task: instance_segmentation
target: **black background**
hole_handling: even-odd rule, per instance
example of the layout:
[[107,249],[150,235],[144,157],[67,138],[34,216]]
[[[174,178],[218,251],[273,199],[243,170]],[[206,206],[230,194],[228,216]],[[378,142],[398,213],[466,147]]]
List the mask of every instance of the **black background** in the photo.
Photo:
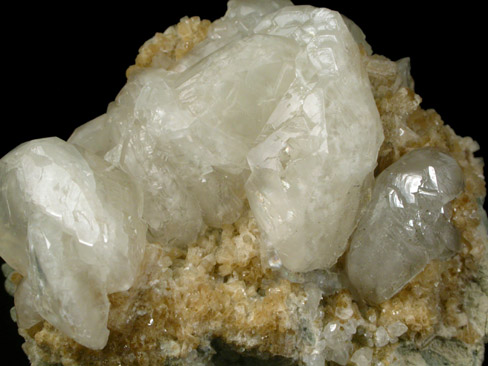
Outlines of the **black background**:
[[[127,5],[100,3],[96,5],[72,2],[65,6],[22,4],[2,13],[2,45],[3,97],[2,129],[0,133],[0,157],[25,140],[58,135],[65,140],[77,126],[105,112],[108,103],[113,100],[125,82],[125,69],[134,62],[139,47],[156,32],[161,32],[187,14],[214,20],[225,14],[226,1],[212,1],[211,7],[206,1],[171,1],[171,8],[162,1],[156,5],[141,1]],[[359,5],[337,1],[311,1],[294,1],[299,4],[307,3],[337,10],[354,20],[363,30],[374,51],[395,60],[407,56],[411,58],[413,76],[417,93],[423,97],[423,107],[436,109],[446,123],[452,126],[459,135],[474,137],[482,146],[479,156],[487,155],[488,145],[484,134],[486,99],[486,31],[483,11],[466,2],[458,3],[456,7],[427,7],[415,2],[389,2],[388,6],[373,2],[363,2]],[[4,291],[0,290],[0,363],[9,355],[9,365],[29,365],[20,347],[22,340],[8,314],[13,301]]]

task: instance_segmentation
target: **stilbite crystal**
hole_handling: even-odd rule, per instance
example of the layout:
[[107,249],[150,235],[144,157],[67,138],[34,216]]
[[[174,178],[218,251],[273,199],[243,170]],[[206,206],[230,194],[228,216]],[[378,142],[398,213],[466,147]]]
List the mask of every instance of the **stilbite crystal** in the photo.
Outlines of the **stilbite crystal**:
[[378,304],[390,298],[400,290],[414,277],[423,270],[428,263],[434,259],[446,260],[460,249],[459,235],[456,229],[449,221],[449,202],[461,193],[464,187],[462,170],[452,157],[433,149],[426,148],[412,151],[390,166],[377,177],[372,197],[351,240],[350,248],[346,258],[346,270],[350,280],[363,299]]
[[107,320],[109,309],[108,293],[129,290],[138,271],[144,248],[146,227],[140,219],[141,195],[126,174],[94,155],[56,138],[45,138],[20,145],[0,160],[0,253],[24,278],[15,296],[19,325],[26,330],[43,318],[83,345],[95,349],[103,348],[108,338]]

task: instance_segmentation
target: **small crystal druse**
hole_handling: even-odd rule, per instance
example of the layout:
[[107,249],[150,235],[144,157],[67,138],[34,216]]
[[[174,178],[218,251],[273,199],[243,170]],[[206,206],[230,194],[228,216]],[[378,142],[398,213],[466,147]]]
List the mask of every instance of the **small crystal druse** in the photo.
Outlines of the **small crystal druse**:
[[105,114],[77,128],[67,142],[52,137],[24,143],[0,159],[0,254],[8,264],[8,288],[15,292],[15,313],[31,364],[59,363],[66,365],[218,365],[219,349],[238,350],[252,358],[279,357],[310,366],[334,365],[405,365],[421,359],[428,365],[438,365],[415,349],[429,341],[428,355],[438,354],[456,338],[465,349],[445,362],[459,366],[481,352],[486,329],[482,320],[488,309],[488,260],[485,256],[486,232],[481,223],[484,212],[478,203],[485,197],[481,160],[472,157],[477,143],[457,136],[434,112],[422,110],[410,76],[408,58],[394,62],[373,53],[359,27],[333,10],[294,5],[288,0],[230,0],[226,15],[213,23],[189,17],[143,44],[135,65],[128,69],[128,81]]

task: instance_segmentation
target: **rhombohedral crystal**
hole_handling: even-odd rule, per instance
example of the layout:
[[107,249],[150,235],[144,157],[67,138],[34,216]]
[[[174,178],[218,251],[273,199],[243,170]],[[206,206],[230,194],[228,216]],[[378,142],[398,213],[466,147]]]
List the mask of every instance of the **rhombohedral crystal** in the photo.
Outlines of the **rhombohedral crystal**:
[[482,203],[485,195],[482,162],[473,155],[478,147],[473,140],[456,136],[434,111],[422,111],[410,74],[408,58],[394,62],[373,53],[360,29],[350,20],[329,9],[294,5],[288,0],[230,0],[226,15],[213,23],[187,17],[145,43],[127,74],[128,80],[105,114],[77,128],[67,142],[52,137],[24,143],[0,159],[0,254],[6,261],[7,288],[15,297],[14,317],[26,342],[24,348],[33,365],[233,365],[239,362],[317,366],[330,365],[481,365],[488,312],[487,239]]

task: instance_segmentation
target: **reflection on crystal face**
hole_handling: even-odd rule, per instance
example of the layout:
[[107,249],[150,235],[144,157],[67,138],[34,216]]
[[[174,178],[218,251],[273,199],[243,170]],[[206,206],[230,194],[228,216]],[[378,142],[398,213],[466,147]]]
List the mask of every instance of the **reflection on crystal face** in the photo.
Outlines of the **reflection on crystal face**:
[[433,259],[446,259],[459,249],[459,237],[454,227],[449,221],[446,207],[463,189],[463,175],[460,167],[452,157],[433,149],[425,148],[410,152],[389,167],[377,177],[371,201],[368,205],[352,238],[350,248],[346,258],[347,262],[346,269],[351,282],[362,298],[373,303],[379,303],[388,299],[400,290]]
[[[287,270],[305,271],[330,268],[345,251],[348,239],[357,222],[361,196],[369,189],[366,178],[372,173],[383,137],[381,123],[356,43],[339,13],[309,6],[293,8],[290,1],[245,2],[229,2],[229,12],[212,26],[207,38],[171,69],[151,68],[134,74],[111,105],[106,115],[77,131],[69,140],[99,154],[140,182],[145,192],[144,220],[149,224],[149,240],[165,244],[185,245],[194,241],[204,224],[217,228],[234,221],[241,215],[246,195],[262,233],[266,248],[263,253],[276,253]],[[101,132],[114,145],[100,149],[92,143]]]
[[108,339],[107,320],[109,305],[107,294],[129,289],[135,278],[144,251],[146,226],[139,220],[142,195],[127,175],[96,156],[56,138],[46,138],[25,143],[13,150],[0,160],[0,175],[2,179],[0,186],[0,255],[25,277],[15,295],[19,325],[27,329],[43,318],[83,345],[93,348],[102,348]]
[[295,40],[301,48],[295,59],[296,77],[270,117],[257,144],[249,153],[248,158],[251,174],[246,186],[247,197],[270,253],[276,253],[285,267],[293,271],[308,271],[330,268],[343,253],[346,248],[348,238],[355,226],[359,208],[360,197],[368,188],[364,183],[376,164],[377,153],[382,141],[382,129],[374,102],[369,91],[369,82],[361,67],[358,49],[339,14],[328,10],[302,6],[299,12],[292,8],[284,8],[268,16],[256,27],[258,31]]

